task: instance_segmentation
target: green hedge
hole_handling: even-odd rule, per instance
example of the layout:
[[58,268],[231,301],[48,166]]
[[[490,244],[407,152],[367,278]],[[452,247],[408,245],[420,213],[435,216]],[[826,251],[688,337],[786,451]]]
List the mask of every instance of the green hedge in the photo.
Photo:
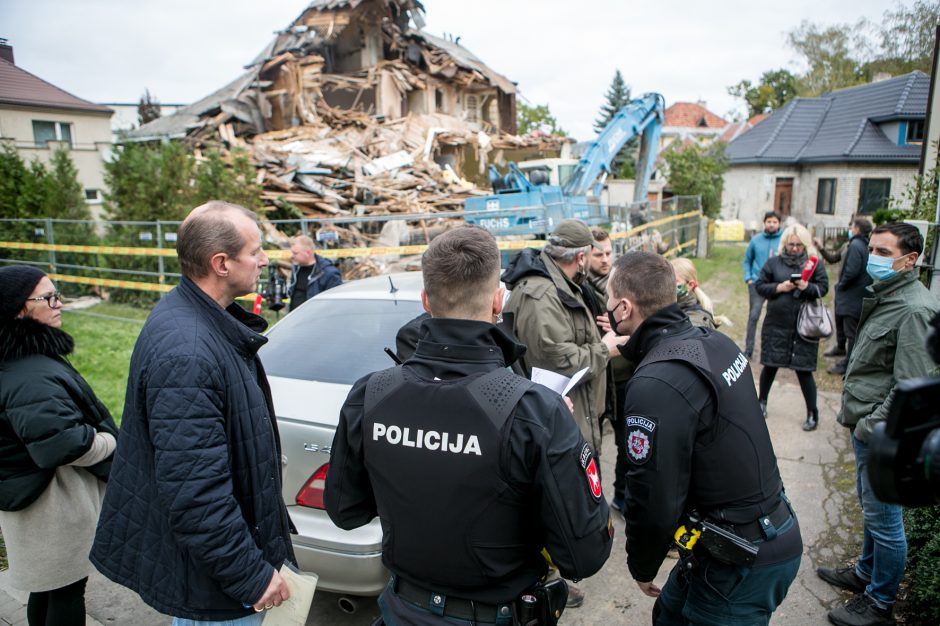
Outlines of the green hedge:
[[931,508],[909,509],[905,510],[905,527],[909,545],[907,570],[909,585],[906,609],[906,623],[915,626],[934,626],[940,623],[940,505]]

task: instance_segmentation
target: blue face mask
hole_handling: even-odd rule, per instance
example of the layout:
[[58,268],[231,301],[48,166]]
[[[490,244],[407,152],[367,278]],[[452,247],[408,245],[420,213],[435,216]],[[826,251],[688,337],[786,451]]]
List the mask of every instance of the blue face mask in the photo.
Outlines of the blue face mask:
[[896,275],[897,271],[893,269],[893,264],[897,259],[879,256],[873,254],[869,255],[866,269],[868,273],[874,280],[879,281],[886,280]]
[[849,240],[851,240],[853,236],[853,233],[851,229],[850,228],[847,232],[848,241]]

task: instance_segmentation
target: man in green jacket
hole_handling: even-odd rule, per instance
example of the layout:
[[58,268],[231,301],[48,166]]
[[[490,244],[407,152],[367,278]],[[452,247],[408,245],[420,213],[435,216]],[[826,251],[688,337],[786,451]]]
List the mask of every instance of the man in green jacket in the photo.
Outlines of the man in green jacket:
[[611,357],[619,354],[615,348],[627,340],[610,332],[602,337],[593,314],[586,304],[581,287],[588,273],[590,251],[595,245],[589,226],[579,220],[569,219],[561,222],[549,237],[543,250],[525,249],[516,256],[502,276],[502,281],[512,290],[504,311],[513,314],[515,335],[528,347],[522,361],[528,373],[535,367],[570,376],[585,368],[589,370],[569,394],[574,406],[574,416],[585,439],[599,455],[601,447],[601,432],[599,420],[604,411],[607,365]]
[[852,430],[852,440],[856,458],[856,483],[864,518],[864,535],[862,553],[856,565],[842,568],[818,568],[817,573],[826,582],[857,593],[847,605],[829,612],[829,620],[838,626],[869,626],[895,623],[892,613],[899,585],[903,577],[907,548],[900,506],[879,502],[872,491],[867,472],[870,439],[874,424],[887,418],[898,381],[927,375],[935,368],[925,346],[930,321],[940,304],[919,281],[915,265],[923,249],[923,238],[916,227],[905,223],[889,223],[874,229],[870,240],[867,270],[875,282],[869,289],[873,294],[863,301],[856,343],[849,357],[838,421]]

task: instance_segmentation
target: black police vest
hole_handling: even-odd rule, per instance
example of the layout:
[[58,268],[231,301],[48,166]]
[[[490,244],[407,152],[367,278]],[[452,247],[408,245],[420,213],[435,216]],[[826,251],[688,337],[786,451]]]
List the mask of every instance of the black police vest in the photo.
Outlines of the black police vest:
[[637,371],[652,363],[664,361],[682,361],[694,367],[712,387],[717,409],[717,416],[710,429],[698,436],[694,448],[688,507],[697,509],[701,514],[736,524],[748,523],[773,511],[780,502],[782,483],[768,429],[760,409],[751,370],[747,360],[734,342],[721,333],[708,330],[700,338],[666,341],[654,347],[638,366]]
[[383,561],[391,571],[425,587],[456,596],[474,589],[494,593],[493,602],[511,600],[513,596],[503,597],[503,593],[517,593],[537,580],[545,568],[540,552],[538,513],[524,495],[504,482],[500,472],[500,430],[521,397],[532,383],[503,369],[453,380],[423,381],[402,366],[375,373],[367,383],[362,428],[365,462],[371,481],[383,529]]

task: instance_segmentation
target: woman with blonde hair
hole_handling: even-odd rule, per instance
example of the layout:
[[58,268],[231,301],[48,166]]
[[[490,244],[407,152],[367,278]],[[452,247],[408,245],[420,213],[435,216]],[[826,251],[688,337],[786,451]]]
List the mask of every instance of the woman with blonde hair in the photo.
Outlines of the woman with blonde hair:
[[799,223],[787,227],[782,235],[778,255],[767,259],[755,284],[757,292],[769,301],[761,335],[761,365],[759,400],[762,411],[766,417],[769,392],[779,368],[790,368],[796,373],[806,405],[807,416],[802,428],[807,431],[814,430],[818,424],[818,417],[816,385],[813,376],[817,363],[818,341],[809,341],[801,337],[797,331],[797,320],[801,306],[804,302],[825,296],[828,291],[828,280],[823,260],[819,259],[815,268],[806,281],[801,278],[802,269],[809,257],[818,254],[808,230]]
[[691,260],[681,257],[670,260],[675,273],[677,288],[677,302],[679,306],[687,315],[694,325],[713,329],[718,327],[721,322],[714,317],[713,305],[711,300],[699,285],[695,266]]

